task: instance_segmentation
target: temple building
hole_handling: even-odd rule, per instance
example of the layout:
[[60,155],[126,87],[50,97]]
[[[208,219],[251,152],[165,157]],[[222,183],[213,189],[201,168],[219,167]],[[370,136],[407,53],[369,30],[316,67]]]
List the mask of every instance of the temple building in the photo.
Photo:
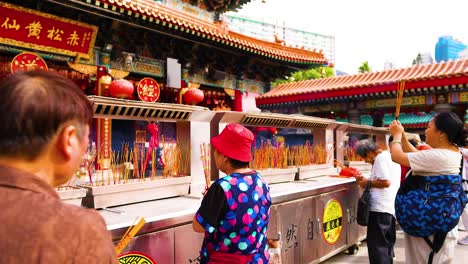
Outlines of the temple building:
[[292,114],[299,113],[322,117],[332,118],[353,123],[381,126],[386,126],[394,119],[397,87],[404,82],[404,93],[399,120],[411,130],[420,131],[425,128],[433,115],[438,111],[451,110],[455,112],[463,119],[467,119],[468,93],[468,60],[459,60],[432,64],[422,65],[399,69],[391,69],[383,71],[344,76],[339,76],[278,85],[268,92],[258,97],[256,101],[259,108],[273,112],[278,112]]
[[[2,75],[10,73],[9,64],[18,53],[25,51],[35,52],[52,69],[56,69],[81,83],[86,90],[92,93],[97,66],[102,65],[109,69],[113,78],[124,78],[136,84],[140,80],[145,77],[154,78],[161,88],[160,102],[174,103],[181,101],[178,95],[181,88],[199,88],[203,93],[203,101],[196,104],[218,110],[242,110],[242,101],[251,102],[254,94],[261,94],[268,90],[270,81],[294,71],[327,64],[327,60],[323,53],[286,46],[282,43],[270,42],[243,35],[230,30],[225,22],[220,20],[220,13],[234,10],[251,1],[221,1],[165,0],[161,1],[143,0],[39,0],[10,0],[1,3],[2,17],[0,32],[0,52]],[[78,24],[91,30],[88,35],[79,35]],[[33,37],[29,31],[33,22],[39,23],[35,29],[38,37]],[[72,42],[66,40],[76,30],[76,41]],[[55,21],[64,21],[62,28],[54,25]],[[83,45],[81,52],[76,48]]]

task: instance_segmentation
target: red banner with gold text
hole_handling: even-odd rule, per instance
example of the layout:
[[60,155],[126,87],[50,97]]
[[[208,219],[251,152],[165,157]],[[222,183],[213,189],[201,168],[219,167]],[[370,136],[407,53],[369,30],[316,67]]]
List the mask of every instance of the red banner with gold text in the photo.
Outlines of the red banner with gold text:
[[91,25],[67,19],[1,2],[0,3],[0,43],[15,46],[65,55],[70,56],[81,56],[82,58],[89,59],[92,53],[98,29],[96,26]]

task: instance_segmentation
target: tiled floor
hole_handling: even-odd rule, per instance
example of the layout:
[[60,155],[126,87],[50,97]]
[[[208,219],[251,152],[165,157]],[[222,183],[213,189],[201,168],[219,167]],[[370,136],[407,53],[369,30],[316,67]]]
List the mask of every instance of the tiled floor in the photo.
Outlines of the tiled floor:
[[[367,246],[364,240],[359,246],[358,252],[354,255],[350,255],[345,252],[340,253],[322,263],[323,264],[346,264],[350,263],[357,264],[368,264],[369,262],[367,252]],[[397,239],[395,249],[396,260],[393,262],[396,264],[407,264],[405,261],[405,254],[403,236],[403,231],[397,231]],[[468,263],[467,259],[468,255],[468,245],[457,245],[456,250],[456,261],[452,264],[457,264]],[[460,231],[459,233],[460,237],[465,237],[468,233],[467,231]]]

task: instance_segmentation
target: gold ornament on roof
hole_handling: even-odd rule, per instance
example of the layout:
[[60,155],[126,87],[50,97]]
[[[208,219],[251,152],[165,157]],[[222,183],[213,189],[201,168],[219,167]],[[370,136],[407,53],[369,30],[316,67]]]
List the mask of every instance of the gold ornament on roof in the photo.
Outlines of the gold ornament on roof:
[[[68,66],[72,69],[83,74],[91,75],[95,75],[97,72],[97,66],[93,65],[84,64],[67,62]],[[115,79],[122,79],[128,76],[130,72],[116,69],[109,69],[109,74]]]
[[189,89],[198,89],[200,86],[200,84],[196,83],[189,83],[188,86]]
[[72,69],[83,74],[91,75],[96,74],[97,70],[97,66],[84,64],[75,63],[67,62],[68,66]]
[[130,72],[116,69],[111,69],[110,68],[109,73],[113,78],[118,79],[122,79],[128,76]]

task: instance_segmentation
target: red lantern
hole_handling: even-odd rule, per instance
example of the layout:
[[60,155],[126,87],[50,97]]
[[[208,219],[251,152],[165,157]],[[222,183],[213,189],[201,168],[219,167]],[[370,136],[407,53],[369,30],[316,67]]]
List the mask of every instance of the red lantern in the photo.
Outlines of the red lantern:
[[188,104],[195,105],[203,101],[204,97],[204,94],[202,90],[196,88],[193,88],[189,89],[184,93],[183,98],[184,103]]
[[124,99],[128,99],[132,98],[134,90],[134,86],[133,83],[127,80],[123,79],[118,79],[120,80],[113,80],[109,87],[109,92],[112,97],[120,98]]

